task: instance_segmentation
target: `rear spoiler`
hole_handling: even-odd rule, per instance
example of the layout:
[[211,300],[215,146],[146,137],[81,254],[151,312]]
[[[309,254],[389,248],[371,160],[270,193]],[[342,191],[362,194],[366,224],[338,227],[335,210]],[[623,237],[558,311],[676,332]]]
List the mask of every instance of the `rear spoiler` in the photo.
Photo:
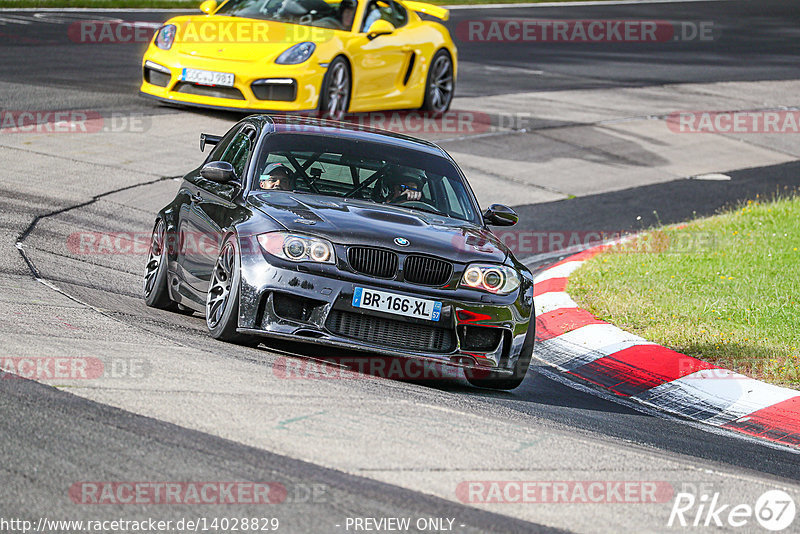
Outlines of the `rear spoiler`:
[[218,144],[221,140],[223,136],[219,136],[205,133],[200,133],[200,149],[203,153],[206,144],[213,145]]
[[440,6],[413,0],[402,0],[402,4],[409,9],[416,12],[425,14],[439,19],[446,22],[449,18],[449,10]]

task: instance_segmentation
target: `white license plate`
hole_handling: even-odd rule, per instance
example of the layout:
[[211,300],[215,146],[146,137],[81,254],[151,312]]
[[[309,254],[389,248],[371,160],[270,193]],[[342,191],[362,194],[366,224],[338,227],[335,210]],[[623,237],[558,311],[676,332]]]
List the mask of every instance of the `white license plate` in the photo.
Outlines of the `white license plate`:
[[411,297],[375,290],[356,287],[354,293],[352,303],[353,307],[374,310],[409,317],[425,319],[433,321],[439,321],[441,313],[442,302]]
[[181,79],[184,81],[209,86],[219,86],[232,87],[234,84],[234,74],[186,68],[183,68]]

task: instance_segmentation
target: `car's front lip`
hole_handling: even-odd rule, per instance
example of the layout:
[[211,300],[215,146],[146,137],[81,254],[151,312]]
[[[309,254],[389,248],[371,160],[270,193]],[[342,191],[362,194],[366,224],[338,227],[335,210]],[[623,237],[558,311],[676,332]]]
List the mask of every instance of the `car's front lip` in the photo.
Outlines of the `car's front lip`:
[[[275,265],[254,248],[250,248],[253,252],[242,255],[241,285],[239,327],[241,332],[395,356],[412,357],[462,367],[475,367],[510,372],[522,346],[530,323],[532,311],[521,291],[514,295],[485,299],[485,295],[473,290],[457,290],[405,285],[401,290],[394,284],[386,284],[377,279],[348,273],[347,277],[335,276],[338,271],[300,270],[293,266]],[[455,344],[451,350],[431,351],[373,343],[368,340],[346,337],[329,328],[328,320],[333,310],[344,313],[354,313],[412,324],[442,328],[449,331]],[[355,287],[364,287],[443,302],[440,322],[428,321],[379,312],[368,312],[352,306],[352,297]],[[318,310],[306,321],[285,318],[275,313],[271,296],[277,294],[316,301]],[[491,350],[471,350],[463,348],[459,329],[463,326],[482,326],[500,329],[502,342]],[[463,318],[459,312],[491,317],[479,321]],[[463,297],[469,292],[470,298]]]
[[[323,345],[336,348],[355,350],[365,353],[379,353],[384,356],[404,358],[411,358],[464,369],[472,369],[479,368],[493,371],[499,374],[513,375],[514,369],[498,368],[489,361],[476,359],[465,354],[443,355],[418,352],[406,350],[402,351],[389,347],[360,342],[347,338],[343,338],[328,334],[323,337],[313,337],[308,335],[296,334],[249,328],[238,328],[237,332],[253,335],[262,336],[278,339]],[[475,363],[465,363],[465,361],[459,361],[459,357],[468,358]]]

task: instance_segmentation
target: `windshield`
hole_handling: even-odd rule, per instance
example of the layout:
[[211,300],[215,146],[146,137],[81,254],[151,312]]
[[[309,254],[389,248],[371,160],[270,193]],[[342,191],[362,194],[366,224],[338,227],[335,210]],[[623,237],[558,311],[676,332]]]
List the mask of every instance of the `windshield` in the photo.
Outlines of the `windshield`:
[[478,208],[460,173],[453,163],[444,158],[415,150],[383,144],[313,135],[284,133],[270,135],[257,156],[252,191],[279,190],[311,193],[342,198],[351,198],[404,207],[480,224]]
[[356,4],[355,0],[348,0],[338,1],[328,3],[323,0],[230,0],[221,6],[215,14],[277,21],[295,24],[349,31],[352,26]]

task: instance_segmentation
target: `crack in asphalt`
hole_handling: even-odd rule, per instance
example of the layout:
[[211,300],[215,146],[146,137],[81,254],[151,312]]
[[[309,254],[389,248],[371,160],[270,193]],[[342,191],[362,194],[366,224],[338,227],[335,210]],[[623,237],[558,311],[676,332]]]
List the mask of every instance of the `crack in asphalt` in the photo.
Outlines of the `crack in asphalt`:
[[[34,278],[44,282],[41,277],[40,273],[33,262],[24,250],[24,241],[33,231],[41,220],[91,205],[108,196],[121,192],[141,187],[152,185],[160,182],[177,178],[176,176],[162,176],[156,179],[126,186],[118,188],[92,196],[89,200],[54,210],[44,214],[36,215],[29,224],[18,236],[15,243],[17,249],[30,270]],[[56,290],[75,301],[77,300],[58,289]],[[73,161],[77,161],[69,158],[64,158]],[[29,152],[36,153],[34,150]]]
[[32,233],[41,220],[52,217],[91,205],[104,198],[117,193],[132,189],[152,185],[164,181],[177,178],[173,176],[162,176],[156,179],[118,188],[94,195],[89,200],[54,210],[34,217],[29,224],[16,238],[15,247],[35,280],[68,299],[96,312],[103,316],[115,321],[122,321],[111,314],[75,297],[48,280],[44,279],[33,261],[26,252],[24,248],[24,242]]

